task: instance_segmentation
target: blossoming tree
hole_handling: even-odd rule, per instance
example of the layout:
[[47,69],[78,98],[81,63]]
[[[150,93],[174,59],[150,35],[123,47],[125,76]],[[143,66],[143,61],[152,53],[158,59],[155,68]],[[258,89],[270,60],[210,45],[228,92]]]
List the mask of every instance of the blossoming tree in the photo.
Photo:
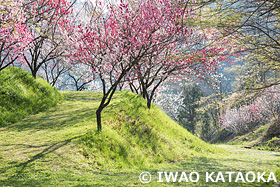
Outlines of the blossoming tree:
[[175,2],[167,0],[158,0],[152,1],[148,0],[142,1],[132,1],[124,0],[116,3],[104,2],[106,3],[97,2],[90,7],[89,12],[91,16],[87,25],[78,25],[72,26],[69,30],[72,35],[67,35],[71,51],[69,56],[81,62],[89,64],[93,67],[95,75],[99,77],[103,85],[103,97],[99,106],[96,112],[98,129],[100,131],[102,130],[101,121],[101,112],[110,102],[116,90],[118,85],[129,73],[135,66],[147,62],[143,59],[152,54],[158,53],[169,46],[173,46],[188,31],[184,18],[188,17],[187,3],[179,2]]
[[0,71],[12,64],[19,58],[25,48],[26,48],[33,38],[31,34],[28,29],[27,25],[25,24],[26,20],[24,16],[23,7],[23,2],[25,1],[19,0],[8,0],[4,2],[0,0],[0,10],[1,14],[0,19]]
[[261,122],[268,122],[273,119],[279,119],[280,109],[280,95],[279,86],[274,86],[264,90],[262,94],[250,103],[246,105],[241,106],[238,108],[228,108],[225,113],[221,118],[222,126],[234,132],[239,132],[247,129],[253,132],[256,125]]
[[72,3],[67,0],[40,0],[36,1],[32,0],[27,0],[29,1],[24,1],[23,9],[26,20],[26,24],[28,27],[28,29],[32,36],[32,41],[30,42],[28,50],[25,50],[23,54],[23,61],[28,67],[32,74],[35,79],[38,72],[42,65],[61,56],[64,52],[63,47],[64,42],[63,42],[61,34],[62,31],[68,23],[68,16],[72,11],[71,7],[75,1]]
[[73,25],[66,30],[65,37],[69,47],[69,56],[72,61],[84,63],[90,65],[93,70],[93,74],[101,80],[103,87],[103,96],[99,106],[96,112],[98,130],[102,131],[101,118],[101,112],[110,102],[118,86],[125,81],[137,79],[141,82],[146,81],[147,86],[141,88],[145,98],[149,98],[148,103],[149,108],[152,99],[147,90],[150,86],[154,90],[171,75],[177,76],[180,72],[185,73],[190,71],[191,66],[196,73],[209,71],[215,63],[214,55],[218,52],[224,49],[217,47],[208,48],[204,46],[198,50],[190,50],[198,46],[189,47],[187,52],[176,48],[183,44],[187,44],[191,41],[190,46],[197,42],[196,40],[203,34],[194,34],[193,22],[189,20],[196,19],[192,5],[193,1],[180,1],[176,2],[168,0],[152,0],[137,1],[121,0],[123,1],[113,3],[109,1],[97,1],[87,8],[88,21],[84,23],[80,24],[73,22]]

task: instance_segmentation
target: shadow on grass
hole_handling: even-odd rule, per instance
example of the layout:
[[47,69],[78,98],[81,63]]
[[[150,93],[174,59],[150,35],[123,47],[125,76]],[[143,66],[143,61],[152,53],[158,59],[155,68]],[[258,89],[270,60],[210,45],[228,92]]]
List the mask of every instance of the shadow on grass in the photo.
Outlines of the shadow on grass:
[[[96,115],[95,113],[99,104],[99,103],[91,101],[80,101],[83,102],[89,102],[90,105],[85,107],[79,108],[79,103],[73,103],[69,102],[63,105],[51,110],[28,117],[19,122],[1,129],[2,131],[11,130],[21,131],[32,130],[37,131],[49,129],[47,130],[59,130],[64,128],[73,126],[83,121],[89,122],[95,125],[96,121]],[[112,111],[118,108],[119,102],[111,102],[102,112],[102,121],[106,121],[106,117],[114,115]],[[64,110],[62,109],[67,108]]]
[[25,146],[29,148],[34,148],[34,147],[38,148],[42,147],[46,147],[46,148],[26,161],[21,163],[15,162],[11,162],[8,164],[12,165],[4,168],[0,168],[0,173],[6,173],[6,171],[10,169],[14,169],[16,170],[15,174],[11,176],[5,180],[0,181],[0,185],[4,186],[7,185],[12,185],[12,184],[16,186],[28,185],[37,186],[37,185],[41,186],[43,182],[47,182],[45,181],[39,181],[31,179],[24,179],[23,181],[24,175],[24,170],[32,163],[50,153],[52,153],[57,150],[68,144],[73,140],[79,138],[81,136],[77,136],[72,138],[57,142],[50,145],[49,146],[45,145],[37,146],[22,144],[16,144],[19,145]]
[[6,147],[13,146],[17,146],[27,148],[40,148],[49,146],[49,144],[37,145],[22,144],[3,144],[0,146]]
[[[167,167],[161,167],[161,169],[149,168],[143,168],[138,172],[132,172],[128,173],[100,171],[100,172],[91,171],[89,176],[83,178],[83,175],[77,176],[60,176],[54,180],[70,181],[72,182],[76,181],[74,186],[125,186],[124,184],[131,186],[144,186],[139,180],[139,174],[143,171],[150,172],[153,177],[151,183],[148,184],[148,186],[180,186],[219,187],[254,187],[273,186],[273,183],[266,183],[268,184],[260,183],[244,183],[240,182],[236,183],[234,182],[235,178],[234,176],[232,177],[233,181],[229,183],[229,179],[227,175],[224,175],[226,182],[210,182],[206,183],[206,172],[217,172],[211,177],[215,180],[218,172],[220,171],[224,173],[228,171],[247,173],[246,169],[242,169],[238,170],[222,163],[220,159],[212,158],[201,157],[197,157],[192,159],[188,159],[183,161],[168,165]],[[27,165],[46,154],[55,150],[71,141],[70,139],[52,145],[47,148],[40,153],[36,155],[29,161],[17,165],[14,167],[20,167],[16,176],[14,176],[4,181],[0,182],[0,185],[25,186],[51,186],[54,179],[47,176],[36,179],[26,176],[18,176]],[[163,178],[163,183],[158,183],[158,176],[157,171],[168,172],[174,172],[178,171],[179,173],[183,171],[188,175],[189,173],[194,171],[198,172],[200,176],[200,180],[196,183],[176,182],[166,182],[165,178]],[[232,159],[232,162],[236,162],[236,159]]]
[[95,119],[95,110],[93,109],[76,109],[75,111],[54,113],[50,112],[46,112],[43,116],[39,115],[32,116],[32,118],[27,118],[18,123],[5,127],[5,129],[20,131],[32,130],[36,130],[37,131],[49,129],[50,130],[57,130],[62,129],[66,127],[72,126],[82,121],[90,120],[94,121]]

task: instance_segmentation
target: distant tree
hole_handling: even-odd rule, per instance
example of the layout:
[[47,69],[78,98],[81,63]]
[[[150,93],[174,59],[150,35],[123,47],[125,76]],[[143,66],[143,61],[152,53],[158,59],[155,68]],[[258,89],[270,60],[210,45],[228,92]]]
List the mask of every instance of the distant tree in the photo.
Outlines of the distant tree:
[[231,131],[236,132],[247,130],[254,132],[254,128],[260,123],[268,122],[271,120],[279,118],[280,110],[280,92],[279,87],[274,86],[264,90],[257,98],[251,100],[248,104],[244,104],[238,107],[228,108],[225,112],[225,114],[221,116],[221,121],[223,126]]
[[62,59],[56,58],[54,59],[53,59],[48,62],[43,64],[42,67],[43,72],[41,74],[42,77],[54,87],[56,87],[57,81],[58,83],[59,78],[66,74],[71,69],[71,65],[68,65],[70,64],[64,62]]
[[212,129],[211,131],[211,120],[209,115],[208,112],[204,112],[206,113],[203,113],[200,117],[202,123],[201,125],[201,129],[200,136],[203,140],[208,141],[212,138],[211,133]]
[[67,16],[72,12],[71,8],[75,0],[71,5],[71,2],[66,0],[40,0],[36,1],[32,0],[29,0],[24,2],[23,10],[26,18],[27,18],[26,23],[29,31],[32,35],[33,40],[30,43],[28,49],[24,51],[23,56],[23,61],[31,72],[34,78],[36,78],[38,72],[42,65],[63,55],[64,51],[62,45],[64,42],[62,38],[61,33],[69,22]]
[[179,85],[175,85],[170,83],[166,83],[166,84],[161,85],[154,98],[154,103],[169,116],[174,120],[179,123],[179,118],[178,120],[180,109],[183,105],[183,91],[181,90]]
[[80,64],[75,64],[71,65],[70,69],[67,71],[67,75],[68,77],[65,84],[66,84],[67,87],[71,89],[73,88],[77,91],[81,91],[86,90],[90,83],[94,81],[95,77],[93,76],[92,71],[93,71],[91,67],[85,64],[82,64],[78,63]]
[[195,129],[196,123],[198,119],[196,118],[198,117],[196,109],[199,107],[198,100],[199,102],[201,95],[202,97],[202,92],[200,88],[196,85],[188,85],[183,87],[183,95],[182,93],[183,100],[183,104],[181,108],[180,109],[178,119],[179,117],[179,124],[186,128],[189,131],[194,134],[195,133]]

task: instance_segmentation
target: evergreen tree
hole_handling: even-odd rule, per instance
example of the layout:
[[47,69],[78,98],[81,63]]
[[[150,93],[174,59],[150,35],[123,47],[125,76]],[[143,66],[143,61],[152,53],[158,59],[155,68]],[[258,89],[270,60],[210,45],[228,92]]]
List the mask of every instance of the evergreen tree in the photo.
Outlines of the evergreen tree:
[[197,115],[196,108],[200,107],[199,106],[199,104],[197,103],[202,95],[202,90],[196,85],[188,85],[183,87],[183,105],[180,111],[179,112],[179,124],[181,125],[189,131],[194,134],[195,132],[195,128],[197,119]]

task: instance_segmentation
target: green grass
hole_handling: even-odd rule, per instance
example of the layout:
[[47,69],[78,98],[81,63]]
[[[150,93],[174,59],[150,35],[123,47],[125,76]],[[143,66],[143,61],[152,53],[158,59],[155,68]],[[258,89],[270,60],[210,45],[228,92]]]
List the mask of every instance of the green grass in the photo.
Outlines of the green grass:
[[272,139],[265,141],[261,142],[253,148],[260,150],[262,150],[275,151],[280,152],[280,138],[276,137],[273,137]]
[[280,150],[279,143],[280,145],[280,138],[276,137],[273,138],[269,140],[264,141],[264,136],[266,135],[267,131],[271,124],[270,122],[269,124],[262,126],[255,130],[254,133],[250,132],[241,136],[237,136],[227,143],[229,145],[239,145],[243,147],[251,147],[255,149],[262,150],[275,151],[279,152]]
[[[144,186],[139,180],[139,174],[144,171],[150,172],[154,178],[147,186],[179,186],[179,183],[157,183],[156,171],[183,171],[187,172],[196,171],[200,173],[203,180],[205,171],[239,171],[243,172],[252,171],[275,171],[279,167],[280,154],[274,154],[264,151],[243,149],[237,146],[229,145],[222,145],[216,146],[208,144],[195,137],[173,121],[161,111],[153,105],[151,110],[145,109],[145,101],[140,97],[127,92],[117,92],[111,103],[103,112],[103,133],[96,133],[95,111],[99,103],[100,93],[92,92],[76,92],[66,91],[62,93],[66,101],[40,114],[29,116],[17,123],[0,128],[0,186],[136,186]],[[198,183],[180,184],[186,186],[265,186],[261,183],[206,183],[202,180]],[[266,186],[273,186],[272,182]]]
[[61,100],[61,96],[58,91],[51,87],[47,82],[40,78],[34,79],[32,76],[32,74],[20,68],[9,67],[0,72],[0,126],[4,126],[9,125],[16,122],[30,114],[35,114],[42,111],[46,110],[51,107],[55,105]]
[[270,124],[264,126],[262,126],[255,130],[254,133],[250,132],[241,136],[237,136],[230,141],[229,143],[231,143],[235,144],[235,143],[248,145],[249,146],[254,144],[260,141],[263,137]]
[[91,163],[97,167],[110,168],[114,167],[149,166],[154,163],[169,162],[174,162],[187,157],[202,155],[212,154],[217,151],[221,151],[197,138],[173,121],[157,107],[153,106],[151,110],[146,109],[146,102],[141,96],[126,92],[118,92],[114,101],[103,113],[104,130],[101,134],[94,131],[90,131],[80,139],[81,144],[84,145],[84,150],[83,154],[90,158],[94,158],[93,163]]

